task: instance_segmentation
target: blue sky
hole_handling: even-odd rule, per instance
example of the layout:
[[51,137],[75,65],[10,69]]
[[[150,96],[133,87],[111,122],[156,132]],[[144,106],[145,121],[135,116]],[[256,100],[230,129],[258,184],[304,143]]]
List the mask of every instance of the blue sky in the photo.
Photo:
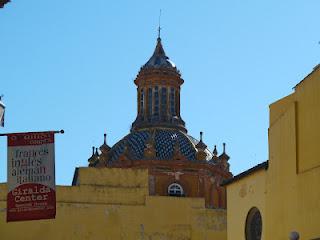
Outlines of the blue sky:
[[[91,146],[102,145],[104,131],[108,132],[108,144],[112,145],[129,133],[130,126],[136,115],[136,90],[133,81],[139,69],[152,54],[156,43],[159,9],[162,9],[162,41],[167,54],[180,70],[185,81],[181,93],[181,113],[190,134],[198,139],[199,131],[204,131],[204,140],[211,150],[216,144],[221,153],[223,141],[227,143],[227,152],[230,156],[231,171],[236,174],[268,159],[268,105],[292,92],[292,88],[319,63],[320,53],[319,11],[320,0],[297,1],[279,1],[274,0],[262,1],[251,0],[237,1],[126,1],[84,0],[53,1],[29,0],[25,1],[13,0],[0,11],[0,93],[5,94],[4,101],[7,106],[5,128],[0,128],[1,132],[13,132],[55,130],[65,129],[65,135],[56,135],[56,183],[66,185],[71,184],[74,168],[78,166],[86,166],[91,153]],[[6,140],[3,136],[0,140],[0,182],[6,182]]]

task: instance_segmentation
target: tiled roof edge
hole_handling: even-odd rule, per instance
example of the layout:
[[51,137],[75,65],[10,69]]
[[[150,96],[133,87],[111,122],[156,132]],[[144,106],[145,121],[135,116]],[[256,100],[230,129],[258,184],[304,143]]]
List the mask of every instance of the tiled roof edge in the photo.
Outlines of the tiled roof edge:
[[221,185],[220,183],[221,186],[226,186],[245,177],[251,174],[263,169],[266,170],[268,169],[268,160],[266,161],[261,163],[239,174],[235,176],[234,177],[224,181]]
[[293,91],[294,90],[302,83],[311,75],[318,69],[320,68],[320,64],[317,64],[310,73],[305,76],[300,82],[293,87]]

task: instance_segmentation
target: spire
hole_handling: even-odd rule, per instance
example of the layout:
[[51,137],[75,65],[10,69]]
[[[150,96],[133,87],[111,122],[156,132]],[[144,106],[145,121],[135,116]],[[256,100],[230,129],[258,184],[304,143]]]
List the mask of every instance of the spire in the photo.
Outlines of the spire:
[[218,154],[218,152],[216,146],[217,145],[214,145],[214,149],[212,153],[214,154],[212,155],[216,157]]
[[158,57],[162,57],[166,59],[169,59],[166,55],[161,42],[161,38],[159,37],[158,36],[157,41],[156,47],[154,51],[153,56]]
[[162,44],[160,35],[161,33],[161,28],[159,25],[158,30],[158,36],[156,46],[152,56],[142,68],[170,68],[176,71],[177,71],[175,64],[167,57],[163,47]]
[[93,146],[92,149],[92,156],[88,159],[89,165],[89,167],[93,167],[96,166],[99,160],[99,155],[97,150],[98,149]]
[[229,165],[228,161],[230,158],[226,153],[226,148],[225,150],[226,145],[227,144],[223,143],[223,152],[219,157],[219,164],[224,170],[229,172],[230,163]]
[[110,146],[107,145],[107,135],[108,134],[104,133],[104,139],[103,143],[99,148],[101,152],[105,154],[111,149]]
[[201,130],[200,135],[200,140],[196,146],[195,146],[197,150],[196,155],[196,159],[199,160],[206,160],[207,156],[207,153],[205,151],[207,147],[207,145],[203,143],[202,139],[203,135],[203,133]]
[[161,40],[161,27],[159,25],[158,30],[158,38],[157,39],[158,41]]
[[196,144],[196,148],[199,149],[205,150],[207,147],[208,146],[204,143],[203,142],[203,133],[204,132],[200,131],[200,141]]
[[158,32],[158,36],[157,40],[160,40],[161,42],[161,10],[160,8],[159,19]]
[[226,143],[223,143],[223,152],[219,157],[221,160],[228,161],[230,158],[226,152]]

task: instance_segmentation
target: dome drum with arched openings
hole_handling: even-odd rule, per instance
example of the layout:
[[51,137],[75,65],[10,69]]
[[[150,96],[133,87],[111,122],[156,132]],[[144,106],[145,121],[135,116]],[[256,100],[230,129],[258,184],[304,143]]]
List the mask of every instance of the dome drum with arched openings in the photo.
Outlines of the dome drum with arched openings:
[[180,87],[184,82],[179,71],[173,63],[166,55],[161,42],[161,38],[158,36],[156,47],[153,54],[147,62],[140,70],[134,82],[137,86],[138,107],[138,111],[136,119],[132,125],[132,131],[139,130],[145,128],[155,127],[178,128],[179,130],[187,132],[185,127],[185,123],[182,119],[180,113]]

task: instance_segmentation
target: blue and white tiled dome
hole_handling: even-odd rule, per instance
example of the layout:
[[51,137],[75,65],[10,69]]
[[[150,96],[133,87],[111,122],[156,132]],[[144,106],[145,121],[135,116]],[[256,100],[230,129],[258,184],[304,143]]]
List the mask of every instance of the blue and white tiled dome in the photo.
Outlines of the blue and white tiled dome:
[[[117,161],[120,156],[126,151],[130,160],[144,160],[144,150],[146,146],[147,141],[151,138],[153,138],[154,146],[156,151],[156,155],[155,160],[168,160],[173,159],[174,146],[178,141],[180,153],[188,160],[192,161],[196,161],[196,150],[195,146],[199,141],[192,137],[179,130],[173,129],[165,129],[159,128],[157,129],[148,129],[136,131],[132,132],[126,136],[113,146],[110,152],[110,160],[109,160],[111,164]],[[207,160],[210,160],[212,158],[212,154],[207,148],[205,151],[207,154]]]

